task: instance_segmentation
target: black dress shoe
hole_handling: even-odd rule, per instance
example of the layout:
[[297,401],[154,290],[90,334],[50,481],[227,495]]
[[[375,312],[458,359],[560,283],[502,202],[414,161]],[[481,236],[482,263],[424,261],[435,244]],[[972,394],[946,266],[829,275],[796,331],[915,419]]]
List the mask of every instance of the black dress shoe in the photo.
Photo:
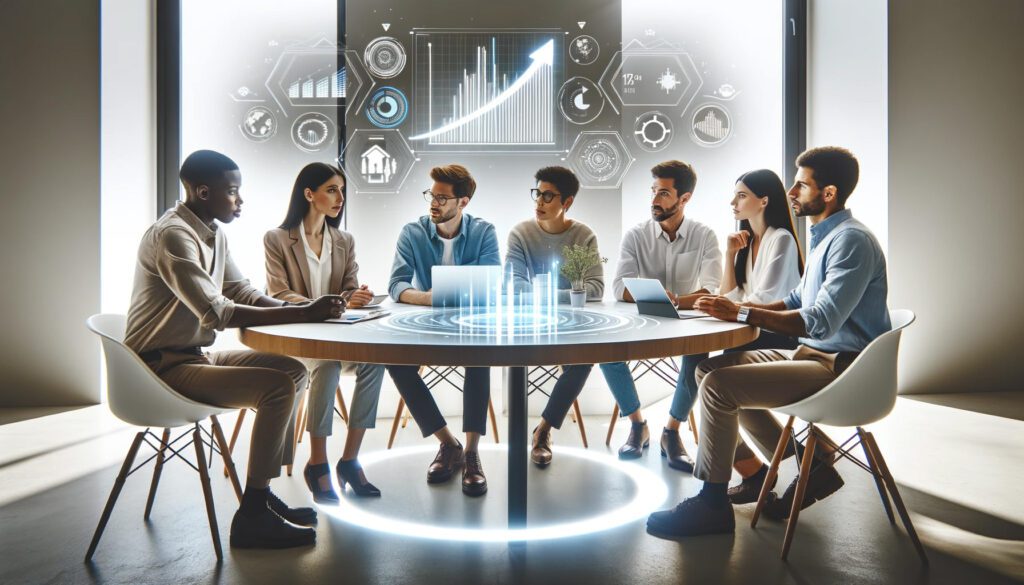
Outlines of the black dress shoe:
[[653,513],[649,517],[647,523],[647,532],[652,535],[663,538],[675,538],[691,536],[714,534],[729,534],[735,532],[735,518],[732,506],[727,504],[716,509],[709,506],[702,497],[698,495],[685,500],[672,509]]
[[330,474],[330,466],[326,463],[320,464],[306,465],[303,470],[303,476],[306,484],[313,496],[314,502],[325,504],[336,504],[340,501],[332,486],[325,489],[321,486],[320,479],[325,476],[329,478]]
[[[748,478],[743,479],[741,483],[728,489],[727,494],[732,504],[736,505],[753,503],[758,500],[766,474],[758,473]],[[769,489],[773,489],[777,483],[778,474],[773,479]],[[774,494],[769,494],[769,497],[774,496]]]
[[550,429],[542,434],[538,435],[536,427],[532,433],[533,439],[531,454],[531,461],[537,466],[541,468],[547,467],[552,462],[552,443]]
[[692,459],[686,451],[678,432],[665,428],[663,431],[660,442],[661,455],[667,459],[669,467],[683,472],[692,473],[694,468],[694,463]]
[[618,451],[618,457],[621,459],[636,459],[641,457],[644,449],[649,446],[650,433],[645,421],[638,423],[632,422],[630,433],[625,443]]
[[339,460],[336,468],[338,480],[342,489],[344,489],[346,484],[350,485],[357,496],[364,497],[378,497],[382,494],[379,489],[368,481],[357,459],[354,459],[349,461]]
[[448,481],[457,469],[462,466],[464,457],[463,450],[463,446],[458,442],[454,445],[450,445],[446,443],[442,442],[436,455],[432,463],[428,468],[427,479],[427,483],[442,483]]
[[317,524],[317,512],[312,508],[307,507],[291,508],[288,506],[274,494],[268,490],[267,505],[270,510],[288,522],[301,526],[312,526]]
[[287,522],[268,508],[257,515],[249,516],[242,514],[241,510],[236,512],[232,521],[230,535],[230,546],[234,548],[251,549],[280,549],[311,545],[315,544],[316,533],[313,529],[294,526]]
[[[815,462],[810,473],[803,500],[799,509],[805,509],[814,503],[827,497],[839,489],[844,485],[844,481],[833,466]],[[766,517],[775,520],[785,520],[789,518],[792,507],[799,476],[796,476],[786,490],[781,498],[777,497],[774,492],[768,494],[768,499],[763,510]]]
[[465,465],[463,470],[462,483],[462,490],[464,494],[475,497],[484,495],[487,491],[487,482],[482,467],[478,451],[465,452]]

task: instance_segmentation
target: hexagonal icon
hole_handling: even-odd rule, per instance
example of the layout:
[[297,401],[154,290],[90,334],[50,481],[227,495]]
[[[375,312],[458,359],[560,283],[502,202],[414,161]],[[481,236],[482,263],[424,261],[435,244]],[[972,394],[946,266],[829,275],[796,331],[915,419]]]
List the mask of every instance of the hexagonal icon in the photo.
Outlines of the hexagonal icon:
[[624,176],[635,160],[618,132],[610,131],[586,131],[580,133],[569,152],[567,159],[580,180],[581,186],[588,188],[619,188]]
[[358,129],[352,132],[341,156],[347,179],[357,192],[376,193],[397,193],[408,177],[416,161],[414,152],[399,130],[387,129],[376,130]]
[[598,83],[607,95],[614,93],[623,106],[651,107],[687,107],[698,94],[703,82],[691,57],[683,51],[672,49],[631,49],[614,54]]
[[300,43],[289,47],[282,52],[267,79],[265,85],[273,98],[287,117],[290,110],[332,106],[341,106],[358,112],[368,90],[373,84],[355,51],[340,49],[336,43],[323,37],[310,43]]

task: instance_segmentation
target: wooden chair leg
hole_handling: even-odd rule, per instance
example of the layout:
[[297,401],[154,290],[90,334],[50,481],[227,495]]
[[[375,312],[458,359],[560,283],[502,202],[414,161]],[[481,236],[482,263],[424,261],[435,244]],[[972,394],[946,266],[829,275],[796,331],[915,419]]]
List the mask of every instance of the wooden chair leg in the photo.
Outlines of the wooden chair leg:
[[755,528],[771,487],[777,476],[779,466],[785,452],[786,446],[791,437],[792,429],[794,421],[794,417],[790,416],[782,432],[767,473],[751,520],[751,527]]
[[170,435],[170,428],[165,428],[161,438],[161,442],[156,459],[151,485],[144,514],[144,520],[148,520],[150,516],[162,470],[165,458],[165,453]]
[[[248,411],[245,407],[239,411],[239,412],[228,447],[228,454],[231,455],[232,453],[241,429],[245,416]],[[225,478],[229,476],[229,471],[225,466],[224,473]]]
[[[220,451],[233,488],[239,503],[241,503],[242,495],[242,489],[230,451],[221,426],[216,416],[211,414],[211,420],[212,432],[217,442]],[[211,459],[214,457],[211,451]]]
[[223,559],[221,544],[211,488],[210,479],[207,469],[203,446],[202,436],[197,423],[193,436],[193,442],[195,446],[197,461],[197,466],[199,470],[200,476],[212,538],[216,556],[219,562]]
[[688,425],[692,433],[694,440],[695,444],[699,444],[699,436],[698,429],[692,409],[688,416]]
[[606,437],[606,446],[610,446],[610,441],[620,412],[617,404],[613,407],[613,411],[609,425],[609,428]]
[[341,391],[340,386],[336,387],[336,401],[339,408],[339,413],[344,422],[347,424],[349,423],[349,416],[347,406]]
[[404,399],[400,398],[393,422],[388,442],[387,448],[391,450],[394,440],[403,411],[405,404]]
[[137,433],[129,449],[121,469],[116,478],[107,502],[103,511],[85,557],[85,562],[90,562],[123,486],[145,435],[145,430]]
[[571,409],[568,414],[570,419],[572,423],[577,424],[578,420],[576,414],[575,409]]
[[809,430],[804,453],[801,463],[799,477],[785,534],[781,558],[786,560],[794,537],[799,514],[809,478],[814,453],[817,442],[817,436],[812,424]]
[[578,425],[582,440],[584,448],[588,448],[588,442],[584,423],[582,415],[579,406],[578,401],[574,399],[573,406],[573,411],[575,414],[575,418]]
[[881,471],[880,471],[868,442],[865,431],[861,428],[857,426],[857,433],[869,467],[871,470],[876,487],[883,504],[884,509],[891,524],[895,524],[895,519],[893,511],[883,483]]
[[488,406],[489,416],[491,424],[494,437],[494,440],[496,444],[500,443],[499,434],[495,411],[493,405],[493,401],[489,398],[488,402]]
[[406,428],[411,417],[411,411],[406,410],[402,418],[401,427],[402,429]]
[[872,433],[865,433],[874,459],[882,475],[883,480],[904,526],[924,564],[929,563],[925,550],[912,524],[910,516],[900,495],[895,481],[886,464]]

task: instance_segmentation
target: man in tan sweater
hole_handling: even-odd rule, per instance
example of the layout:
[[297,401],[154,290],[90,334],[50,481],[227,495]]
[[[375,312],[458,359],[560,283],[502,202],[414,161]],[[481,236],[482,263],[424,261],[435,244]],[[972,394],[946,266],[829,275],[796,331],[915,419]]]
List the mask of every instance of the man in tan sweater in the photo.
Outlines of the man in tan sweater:
[[267,297],[248,283],[232,260],[225,236],[216,223],[229,223],[241,215],[241,175],[234,161],[220,153],[204,150],[189,155],[182,165],[179,176],[186,190],[186,200],[168,211],[149,228],[140,242],[131,302],[127,317],[126,342],[162,380],[177,392],[193,400],[222,407],[257,409],[252,436],[245,493],[231,526],[231,546],[241,548],[284,548],[314,544],[315,531],[293,525],[315,525],[316,513],[310,508],[291,509],[269,491],[269,481],[280,474],[280,466],[292,457],[285,432],[291,420],[295,393],[305,385],[306,369],[300,362],[285,356],[247,351],[203,352],[215,340],[216,332],[223,328],[320,321],[342,314],[345,302],[338,296],[325,296],[312,303],[293,304]]

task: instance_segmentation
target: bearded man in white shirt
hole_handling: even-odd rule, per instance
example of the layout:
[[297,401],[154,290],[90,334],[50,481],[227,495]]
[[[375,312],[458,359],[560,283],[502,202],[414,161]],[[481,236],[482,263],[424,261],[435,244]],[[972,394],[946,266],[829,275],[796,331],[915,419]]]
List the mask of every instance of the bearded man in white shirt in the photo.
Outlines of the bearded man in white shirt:
[[[672,159],[650,169],[654,180],[651,189],[651,218],[630,229],[623,238],[616,276],[612,288],[618,300],[633,302],[633,298],[623,284],[623,278],[653,278],[659,280],[677,307],[690,309],[698,297],[718,290],[722,273],[722,256],[715,233],[707,226],[684,215],[685,207],[692,197],[697,178],[692,165]],[[692,473],[693,462],[684,447],[679,434],[680,423],[686,420],[697,397],[695,378],[696,367],[708,354],[683,356],[669,418],[661,435],[660,449],[671,468]],[[640,406],[635,384],[628,366],[623,362],[601,364],[602,371],[623,415],[631,420],[631,430],[626,442],[619,450],[619,457],[625,459],[639,458],[649,443],[650,434]]]

